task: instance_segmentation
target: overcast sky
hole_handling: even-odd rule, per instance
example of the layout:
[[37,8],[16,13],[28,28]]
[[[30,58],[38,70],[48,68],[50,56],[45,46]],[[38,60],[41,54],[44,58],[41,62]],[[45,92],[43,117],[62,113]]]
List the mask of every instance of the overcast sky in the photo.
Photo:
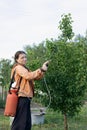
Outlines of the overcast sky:
[[87,27],[87,0],[0,0],[0,59],[3,58],[5,58],[10,59],[13,55],[14,57],[14,53],[19,50],[22,50],[25,45],[31,45],[34,43],[36,44],[41,42],[47,38],[49,39],[52,38],[56,39],[58,36],[59,31],[58,28],[59,22],[61,19],[61,15],[71,13],[72,18],[74,22],[73,25],[73,30],[76,36],[78,34],[85,35],[85,34]]

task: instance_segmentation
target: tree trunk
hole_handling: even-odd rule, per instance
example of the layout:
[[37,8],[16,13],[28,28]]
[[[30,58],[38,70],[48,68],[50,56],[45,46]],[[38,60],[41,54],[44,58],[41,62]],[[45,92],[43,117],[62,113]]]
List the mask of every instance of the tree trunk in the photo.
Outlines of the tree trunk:
[[64,130],[68,130],[67,116],[66,113],[64,113]]
[[4,102],[5,100],[5,86],[2,86],[2,98]]
[[4,88],[2,86],[2,98],[4,101]]

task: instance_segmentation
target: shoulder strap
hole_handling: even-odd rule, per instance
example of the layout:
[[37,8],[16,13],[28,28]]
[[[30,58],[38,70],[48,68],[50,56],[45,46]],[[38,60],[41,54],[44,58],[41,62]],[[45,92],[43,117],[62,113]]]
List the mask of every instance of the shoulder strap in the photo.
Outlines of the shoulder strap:
[[14,76],[16,71],[14,70],[10,83],[9,87],[9,91],[10,93],[11,86],[14,81]]
[[[14,83],[14,78],[16,71],[14,70],[10,83],[9,88],[9,93],[11,88],[13,81]],[[21,76],[19,82],[18,91],[19,91],[22,78]]]

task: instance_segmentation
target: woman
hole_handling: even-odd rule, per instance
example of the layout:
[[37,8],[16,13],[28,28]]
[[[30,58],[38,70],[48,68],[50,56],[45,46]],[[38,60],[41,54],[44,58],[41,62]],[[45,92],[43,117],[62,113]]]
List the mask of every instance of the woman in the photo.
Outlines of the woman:
[[[16,88],[19,88],[18,96],[19,98],[18,102],[17,111],[12,124],[11,130],[31,130],[31,119],[30,104],[31,100],[34,95],[34,82],[33,84],[34,80],[36,80],[41,79],[44,75],[44,74],[47,70],[49,62],[50,61],[45,62],[42,66],[42,67],[32,72],[26,67],[27,57],[26,58],[26,53],[23,51],[17,51],[15,54],[14,60],[15,58],[15,64],[14,64],[12,69],[11,76],[11,78],[15,70],[15,74],[14,79],[16,83]],[[19,81],[20,83],[20,89],[19,86]]]

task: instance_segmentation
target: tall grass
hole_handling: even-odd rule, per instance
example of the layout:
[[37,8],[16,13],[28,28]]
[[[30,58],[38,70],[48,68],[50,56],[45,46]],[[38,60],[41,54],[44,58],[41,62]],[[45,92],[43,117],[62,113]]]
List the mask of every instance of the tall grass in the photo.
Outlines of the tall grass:
[[[32,130],[64,130],[63,117],[60,113],[49,110],[47,110],[47,112],[45,116],[45,119],[44,124],[34,125],[32,126]],[[69,130],[87,130],[87,104],[85,104],[81,110],[81,112],[79,114],[72,118],[70,117],[68,117],[68,122]],[[0,130],[10,130],[9,123],[9,117],[7,117],[3,116],[3,112],[0,112]]]

